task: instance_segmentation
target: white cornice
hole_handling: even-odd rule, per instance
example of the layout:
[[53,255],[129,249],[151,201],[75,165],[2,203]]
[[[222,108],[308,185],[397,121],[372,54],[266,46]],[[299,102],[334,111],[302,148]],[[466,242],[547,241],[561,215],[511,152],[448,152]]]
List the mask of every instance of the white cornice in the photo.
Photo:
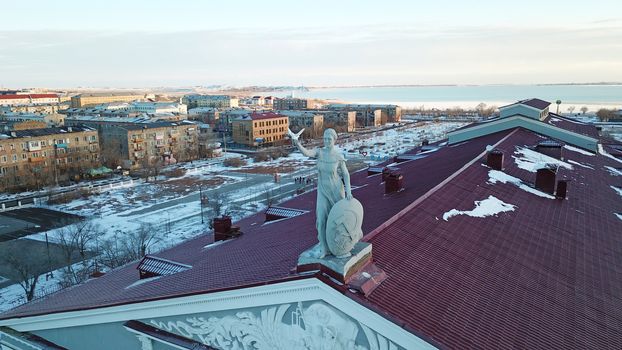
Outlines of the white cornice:
[[32,331],[99,324],[135,320],[201,313],[306,301],[321,300],[341,311],[399,345],[407,349],[434,349],[433,346],[399,326],[358,303],[315,278],[307,278],[262,286],[190,296],[101,308],[3,320],[0,321],[0,326],[7,326],[19,331]]

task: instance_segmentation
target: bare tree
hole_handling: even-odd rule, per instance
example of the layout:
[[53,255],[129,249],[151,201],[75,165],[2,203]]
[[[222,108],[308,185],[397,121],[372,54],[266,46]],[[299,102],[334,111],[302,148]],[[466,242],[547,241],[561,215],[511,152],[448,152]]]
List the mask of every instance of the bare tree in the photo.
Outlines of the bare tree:
[[15,275],[12,279],[16,280],[25,292],[26,300],[31,301],[35,296],[35,292],[40,276],[47,272],[45,264],[41,264],[41,260],[36,258],[39,253],[41,252],[32,250],[17,251],[10,249],[4,251],[0,258],[0,263],[10,267]]
[[596,115],[601,121],[605,122],[616,117],[616,110],[614,109],[608,109],[602,108],[597,111]]
[[[88,256],[89,251],[93,246],[97,236],[101,234],[101,229],[97,224],[87,220],[68,225],[60,229],[57,238],[59,242],[59,246],[65,266],[63,273],[63,278],[61,284],[64,286],[69,286],[81,283],[85,281],[93,270],[86,260]],[[74,269],[73,264],[76,260],[83,261],[82,268]]]
[[209,225],[210,229],[213,229],[213,218],[218,218],[229,214],[231,209],[227,204],[229,201],[229,197],[220,192],[215,191],[209,196],[209,200],[207,203],[207,207],[211,212],[212,215],[209,221]]
[[141,223],[138,229],[127,234],[124,240],[124,245],[128,255],[133,260],[140,259],[150,252],[151,248],[156,244],[161,242],[164,235],[161,230],[155,227],[150,223]]
[[567,111],[571,114],[574,112],[575,108],[575,106],[571,106],[567,108]]
[[586,106],[584,106],[580,108],[580,111],[583,113],[581,114],[585,114],[588,110],[588,107]]
[[123,232],[118,229],[115,233],[114,238],[105,240],[100,244],[99,251],[99,259],[103,265],[109,268],[115,268],[136,260],[140,259],[151,252],[154,247],[161,242],[165,234],[163,230],[156,227],[150,223],[142,223],[138,229],[128,232]]
[[487,105],[484,103],[479,103],[476,107],[475,109],[478,114],[480,117],[484,117],[487,109]]

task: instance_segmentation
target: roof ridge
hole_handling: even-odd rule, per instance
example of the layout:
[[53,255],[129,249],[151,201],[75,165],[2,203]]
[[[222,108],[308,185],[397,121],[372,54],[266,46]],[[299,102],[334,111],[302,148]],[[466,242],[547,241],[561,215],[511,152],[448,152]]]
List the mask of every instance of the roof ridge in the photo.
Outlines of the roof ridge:
[[[485,149],[484,151],[476,156],[470,161],[451,175],[441,182],[416,199],[410,204],[376,228],[362,238],[361,241],[368,242],[385,229],[401,218],[422,202],[433,194],[471,166],[479,159],[484,156],[487,152]],[[515,128],[507,135],[493,145],[492,147],[495,148],[505,141],[515,133],[517,132],[518,128]]]

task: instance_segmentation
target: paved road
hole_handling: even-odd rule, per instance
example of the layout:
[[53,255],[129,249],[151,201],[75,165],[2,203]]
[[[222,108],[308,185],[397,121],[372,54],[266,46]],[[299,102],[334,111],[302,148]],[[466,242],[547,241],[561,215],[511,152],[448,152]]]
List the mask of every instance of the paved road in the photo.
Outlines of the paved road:
[[45,231],[56,227],[60,227],[81,220],[80,216],[43,208],[23,208],[0,213],[0,242],[11,240],[39,232]]

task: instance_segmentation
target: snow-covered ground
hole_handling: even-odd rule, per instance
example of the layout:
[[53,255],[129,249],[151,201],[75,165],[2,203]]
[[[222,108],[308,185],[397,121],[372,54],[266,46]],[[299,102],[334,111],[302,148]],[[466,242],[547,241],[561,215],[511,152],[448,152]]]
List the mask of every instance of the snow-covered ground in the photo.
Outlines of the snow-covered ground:
[[[242,158],[247,165],[232,167],[223,165],[223,159],[197,161],[164,168],[161,173],[166,173],[178,168],[186,169],[184,175],[174,178],[159,177],[155,182],[134,181],[130,186],[114,188],[63,204],[47,205],[47,208],[83,216],[100,227],[101,233],[98,237],[99,242],[104,240],[121,239],[123,235],[138,229],[144,223],[152,224],[160,234],[160,241],[152,249],[151,253],[174,245],[208,231],[209,205],[204,206],[204,224],[201,223],[200,191],[207,195],[208,200],[225,195],[225,208],[235,221],[264,209],[268,190],[272,195],[279,194],[283,199],[295,195],[293,176],[308,176],[313,173],[314,162],[296,151],[288,156],[268,161],[254,162],[252,158],[234,153],[226,153],[226,158]],[[355,159],[374,164],[417,147],[424,138],[432,142],[445,138],[447,132],[466,124],[463,123],[429,123],[409,124],[382,131],[354,134],[350,137],[342,137],[339,145],[347,159]],[[23,290],[17,284],[0,290],[0,312],[23,302]],[[28,236],[22,239],[45,240],[46,232],[50,241],[57,242],[60,228]],[[58,280],[40,281],[41,294],[58,285]],[[281,179],[278,183],[274,182],[273,173],[281,174]]]

